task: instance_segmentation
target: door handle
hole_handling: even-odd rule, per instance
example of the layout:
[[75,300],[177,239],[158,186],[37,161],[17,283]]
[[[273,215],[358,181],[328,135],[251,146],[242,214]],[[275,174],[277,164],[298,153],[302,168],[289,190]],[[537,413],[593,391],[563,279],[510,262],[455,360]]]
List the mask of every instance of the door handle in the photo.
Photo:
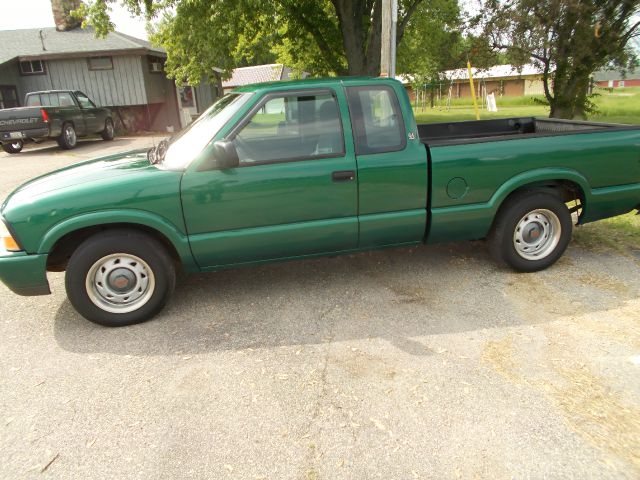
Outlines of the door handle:
[[355,179],[355,171],[353,170],[346,170],[342,171],[336,171],[332,172],[332,180],[335,182],[343,182],[354,181]]

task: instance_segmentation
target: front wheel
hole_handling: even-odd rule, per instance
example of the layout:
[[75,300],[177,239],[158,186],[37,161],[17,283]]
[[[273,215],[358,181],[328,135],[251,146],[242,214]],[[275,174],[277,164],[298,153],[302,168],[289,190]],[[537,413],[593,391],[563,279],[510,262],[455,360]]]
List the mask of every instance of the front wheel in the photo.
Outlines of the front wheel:
[[175,284],[175,270],[173,262],[162,245],[152,237],[135,231],[117,230],[110,232],[98,234],[86,240],[72,255],[68,265],[65,280],[67,295],[74,308],[83,316],[92,322],[106,326],[124,326],[146,321],[158,313],[164,306],[173,291]]
[[103,140],[108,141],[113,140],[115,135],[115,131],[114,127],[113,122],[109,117],[105,122],[105,128],[100,134]]
[[558,260],[567,248],[572,232],[572,218],[569,210],[560,198],[549,193],[538,191],[527,191],[513,196],[498,214],[488,238],[490,252],[495,259],[505,263],[517,271],[526,272],[538,271],[547,268]]
[[22,140],[17,140],[7,143],[3,143],[2,145],[2,149],[6,152],[10,154],[15,154],[20,152],[23,148],[24,144]]

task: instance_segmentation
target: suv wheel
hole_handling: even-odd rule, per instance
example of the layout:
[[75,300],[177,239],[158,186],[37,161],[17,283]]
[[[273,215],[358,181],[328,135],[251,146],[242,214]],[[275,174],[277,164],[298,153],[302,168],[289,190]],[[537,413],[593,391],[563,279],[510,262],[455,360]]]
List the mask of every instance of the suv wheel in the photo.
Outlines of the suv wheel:
[[22,140],[18,140],[8,143],[3,143],[2,145],[2,149],[6,152],[10,154],[14,154],[18,153],[23,149],[23,145],[24,145]]
[[94,235],[81,244],[71,257],[66,272],[65,282],[68,298],[76,310],[83,316],[92,322],[107,326],[124,326],[146,321],[158,313],[164,306],[173,291],[175,284],[175,267],[164,247],[153,238],[140,232],[125,230],[115,230]]
[[571,238],[572,228],[572,219],[569,210],[560,198],[549,193],[538,191],[526,191],[515,196],[499,211],[488,238],[490,251],[495,259],[505,263],[517,271],[530,272],[542,270],[556,262],[563,254]]
[[77,135],[73,125],[70,123],[65,123],[62,128],[61,134],[58,138],[57,141],[60,147],[64,149],[73,149],[77,144]]
[[101,136],[103,140],[108,141],[113,140],[115,133],[113,122],[109,117],[105,122],[105,127],[103,131],[101,132]]

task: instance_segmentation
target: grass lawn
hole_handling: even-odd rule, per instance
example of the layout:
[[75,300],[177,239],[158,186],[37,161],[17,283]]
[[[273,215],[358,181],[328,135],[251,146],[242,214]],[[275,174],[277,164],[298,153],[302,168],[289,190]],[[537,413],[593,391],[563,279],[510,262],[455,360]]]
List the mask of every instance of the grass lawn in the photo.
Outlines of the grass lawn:
[[[586,248],[597,249],[606,248],[613,249],[626,254],[630,252],[640,252],[640,216],[632,213],[576,228],[574,237],[576,242]],[[612,92],[602,89],[597,90],[598,96],[594,99],[599,111],[588,120],[612,123],[640,124],[640,87],[616,89]],[[498,112],[493,113],[481,110],[481,119],[535,116],[547,117],[549,112],[548,107],[536,103],[533,97],[497,98]],[[454,99],[450,111],[440,107],[414,110],[418,123],[432,123],[452,121],[475,120],[475,113],[470,99]]]
[[[640,87],[615,89],[612,93],[605,89],[597,89],[595,102],[599,111],[589,120],[616,123],[640,124]],[[542,96],[529,96],[525,97],[506,97],[497,99],[498,112],[488,112],[482,109],[480,113],[481,119],[500,118],[526,116],[538,116],[547,117],[549,113],[548,107],[536,103],[536,98],[542,100]],[[414,109],[418,123],[431,123],[467,120],[475,120],[475,115],[471,100],[467,98],[453,99],[451,109],[447,111],[444,107],[440,106],[434,108]]]

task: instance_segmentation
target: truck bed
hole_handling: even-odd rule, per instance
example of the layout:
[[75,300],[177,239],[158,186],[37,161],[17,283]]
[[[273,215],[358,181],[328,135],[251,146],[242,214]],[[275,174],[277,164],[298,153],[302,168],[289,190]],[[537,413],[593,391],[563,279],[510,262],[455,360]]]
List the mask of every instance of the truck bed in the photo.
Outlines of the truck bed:
[[554,119],[530,117],[501,119],[424,124],[418,124],[418,131],[421,142],[431,146],[456,145],[523,138],[573,134],[597,131],[634,130],[640,129],[640,126]]

